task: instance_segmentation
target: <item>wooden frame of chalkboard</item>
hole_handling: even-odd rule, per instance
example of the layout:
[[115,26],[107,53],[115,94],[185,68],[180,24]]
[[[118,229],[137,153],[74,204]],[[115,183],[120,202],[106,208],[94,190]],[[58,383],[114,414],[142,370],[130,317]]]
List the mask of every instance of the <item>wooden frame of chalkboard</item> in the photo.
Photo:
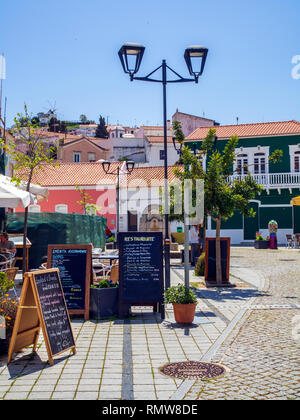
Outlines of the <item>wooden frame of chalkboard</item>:
[[[161,232],[121,232],[118,234],[119,256],[119,317],[123,317],[124,308],[131,306],[152,306],[157,308],[158,304],[163,319],[164,317],[164,311],[163,298],[164,288],[163,265],[163,237]],[[135,268],[141,266],[141,271]],[[127,268],[132,266],[132,270]],[[147,271],[147,264],[149,268]]]
[[43,334],[48,355],[48,359],[51,366],[54,364],[53,357],[70,350],[76,355],[75,341],[60,279],[58,269],[50,269],[48,270],[39,270],[25,274],[24,281],[17,313],[8,353],[8,364],[12,359],[13,353],[33,344],[33,352],[37,351],[36,350],[40,329],[42,329]]
[[[53,260],[53,252],[66,251],[60,253],[62,260],[62,264],[64,256],[68,256],[72,255],[76,256],[76,251],[84,251],[85,255],[84,270],[82,274],[83,278],[83,282],[81,279],[79,285],[74,284],[75,287],[73,292],[77,297],[80,304],[76,305],[76,306],[69,303],[69,293],[68,289],[72,286],[64,284],[64,280],[61,272],[61,280],[69,313],[70,314],[78,315],[83,314],[85,321],[89,319],[90,291],[90,286],[92,267],[92,244],[69,244],[67,245],[48,245],[47,267],[52,268],[56,267]],[[76,271],[76,277],[78,274],[78,265]],[[76,261],[78,264],[79,260],[77,257]]]
[[[210,283],[216,284],[216,264],[215,260],[216,256],[216,238],[206,238],[205,253],[205,282]],[[230,249],[231,237],[220,237],[221,244],[222,276],[222,281],[225,285],[229,283],[230,254]],[[226,266],[223,265],[226,263]]]

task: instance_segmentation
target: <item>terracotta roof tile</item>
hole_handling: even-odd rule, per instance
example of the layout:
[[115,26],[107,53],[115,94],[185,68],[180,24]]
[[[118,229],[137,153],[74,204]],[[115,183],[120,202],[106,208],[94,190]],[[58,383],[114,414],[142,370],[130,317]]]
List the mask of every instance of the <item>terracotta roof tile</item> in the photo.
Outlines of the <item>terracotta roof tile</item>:
[[[89,162],[83,163],[61,163],[60,166],[56,167],[49,165],[43,165],[41,169],[33,176],[32,183],[38,184],[42,186],[51,187],[76,186],[74,185],[85,186],[110,185],[116,185],[116,175],[107,175],[103,170],[101,162]],[[133,174],[127,176],[127,183],[137,179],[140,186],[142,180],[149,186],[157,181],[162,183],[164,179],[164,166],[158,167],[145,167],[135,168],[132,173]],[[170,166],[168,169],[168,179],[171,183],[175,178],[174,172],[175,166]],[[24,180],[27,180],[29,173],[24,170],[20,170],[15,174]],[[111,162],[111,166],[110,171],[116,171],[117,167],[121,167],[124,162]],[[126,181],[126,176],[120,178]],[[176,166],[177,168],[182,166]]]
[[[159,144],[164,142],[164,137],[162,136],[146,136],[146,137],[150,143],[159,143]],[[172,141],[172,136],[167,136],[167,143],[172,143],[173,139]]]
[[[101,162],[84,162],[80,163],[61,163],[60,166],[56,167],[49,165],[43,165],[41,169],[34,174],[32,182],[40,185],[49,187],[62,186],[73,186],[78,185],[83,186],[108,185],[114,185],[116,177],[115,175],[107,175],[103,170]],[[25,180],[28,178],[27,172],[23,170],[19,170],[16,175]],[[111,162],[111,170],[115,170],[117,166],[121,166],[123,162]]]
[[[293,120],[290,121],[276,122],[256,123],[250,124],[230,125],[218,126],[213,127],[216,131],[216,136],[220,139],[228,139],[233,136],[244,137],[260,137],[281,135],[285,135],[300,134],[300,122]],[[186,141],[204,140],[210,128],[208,127],[201,127],[196,129],[193,133],[186,137]]]
[[[127,179],[127,183],[136,186],[141,186],[139,187],[146,186],[164,186],[164,181],[165,177],[164,170],[164,166],[154,166],[152,167],[139,167],[134,169],[131,175],[127,175],[127,177],[123,177],[123,182],[121,182],[121,186]],[[176,178],[174,174],[174,168],[182,168],[183,170],[183,165],[173,166],[168,166],[168,182],[173,182]]]

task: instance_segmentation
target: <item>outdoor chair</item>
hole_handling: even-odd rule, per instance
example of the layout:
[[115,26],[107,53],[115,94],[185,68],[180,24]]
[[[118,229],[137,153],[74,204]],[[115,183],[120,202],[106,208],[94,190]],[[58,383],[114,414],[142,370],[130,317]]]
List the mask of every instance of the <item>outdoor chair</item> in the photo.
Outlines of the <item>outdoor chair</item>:
[[118,283],[119,279],[119,265],[118,261],[113,263],[110,274],[110,281],[114,284]]
[[300,246],[300,234],[296,233],[298,234],[295,234],[295,245],[298,249]]
[[15,262],[15,254],[5,253],[1,253],[0,256],[0,272],[1,270],[3,271],[7,269],[7,268],[11,268],[14,266]]
[[93,271],[95,274],[97,279],[99,278],[97,277],[108,278],[112,267],[113,266],[109,265],[109,260],[95,260],[93,262]]
[[286,247],[289,248],[293,248],[294,246],[294,239],[293,235],[289,234],[286,234]]
[[39,268],[41,270],[47,270],[47,263],[42,263]]

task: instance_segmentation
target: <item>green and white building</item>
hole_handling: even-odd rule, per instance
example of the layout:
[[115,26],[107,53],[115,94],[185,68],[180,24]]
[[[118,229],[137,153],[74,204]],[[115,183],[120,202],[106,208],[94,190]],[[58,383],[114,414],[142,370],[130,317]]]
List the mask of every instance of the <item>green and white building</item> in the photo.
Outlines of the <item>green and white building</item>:
[[[251,173],[258,183],[263,186],[263,191],[252,200],[249,205],[257,212],[255,218],[246,218],[237,212],[229,221],[223,221],[221,235],[232,239],[232,244],[239,244],[248,243],[255,240],[256,232],[260,231],[265,238],[268,234],[268,222],[273,219],[277,221],[279,226],[278,235],[278,244],[286,244],[286,234],[300,233],[300,207],[290,205],[292,198],[300,195],[300,121],[285,121],[283,122],[275,122],[221,126],[215,126],[217,139],[216,148],[221,151],[229,138],[236,135],[239,139],[233,176],[245,176],[247,171]],[[209,127],[200,127],[186,138],[186,143],[194,150],[201,148],[201,143],[208,133]],[[276,164],[269,162],[269,156],[277,149],[283,150],[283,159]],[[215,236],[215,223],[208,217],[207,228],[207,237]],[[204,157],[204,167],[206,162]]]

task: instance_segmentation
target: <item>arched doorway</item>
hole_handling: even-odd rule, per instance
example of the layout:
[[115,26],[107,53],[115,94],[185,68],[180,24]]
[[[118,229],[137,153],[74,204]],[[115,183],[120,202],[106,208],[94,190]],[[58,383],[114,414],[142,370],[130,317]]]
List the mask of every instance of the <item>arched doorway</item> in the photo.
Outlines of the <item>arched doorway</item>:
[[159,205],[155,204],[153,205],[148,205],[144,210],[140,219],[139,226],[139,231],[142,232],[163,232],[163,234],[165,230],[164,227],[164,219],[162,215],[160,214],[160,210]]

